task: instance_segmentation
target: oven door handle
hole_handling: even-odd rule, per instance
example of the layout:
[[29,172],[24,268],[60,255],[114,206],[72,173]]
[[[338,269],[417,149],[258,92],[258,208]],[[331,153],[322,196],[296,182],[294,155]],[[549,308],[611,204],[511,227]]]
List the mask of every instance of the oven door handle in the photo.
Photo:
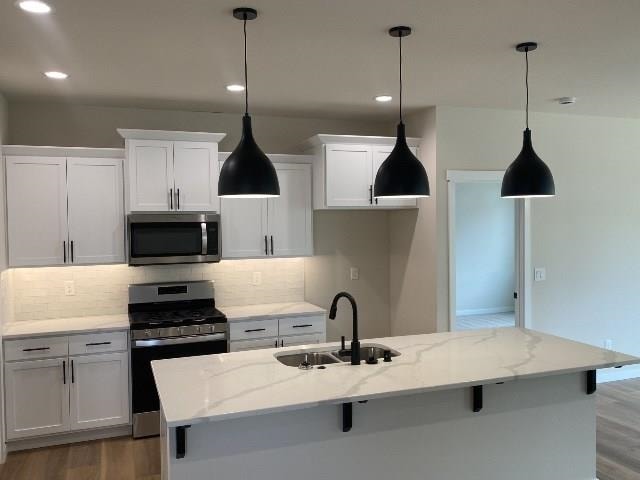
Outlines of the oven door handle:
[[203,335],[197,335],[184,337],[168,338],[159,339],[139,340],[132,341],[132,348],[142,348],[160,346],[175,345],[206,342],[215,341],[226,340],[226,333],[215,333],[217,334]]

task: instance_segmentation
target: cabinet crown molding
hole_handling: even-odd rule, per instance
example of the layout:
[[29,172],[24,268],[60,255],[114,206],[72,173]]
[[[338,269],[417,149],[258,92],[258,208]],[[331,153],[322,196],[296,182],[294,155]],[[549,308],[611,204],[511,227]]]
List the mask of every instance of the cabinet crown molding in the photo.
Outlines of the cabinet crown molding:
[[118,128],[117,131],[124,139],[151,140],[185,141],[208,142],[219,143],[222,139],[226,137],[226,133],[199,132],[181,131],[150,130],[138,129],[126,129]]
[[82,147],[46,146],[11,145],[2,145],[2,154],[6,156],[37,156],[60,157],[106,158],[114,158],[121,159],[125,157],[125,151],[121,148],[104,148]]
[[[356,144],[379,145],[394,145],[396,141],[396,137],[388,136],[370,136],[348,135],[318,134],[309,138],[303,143],[303,147],[305,150],[311,147],[315,147],[327,144]],[[421,138],[411,137],[407,137],[407,144],[411,147],[419,147]]]

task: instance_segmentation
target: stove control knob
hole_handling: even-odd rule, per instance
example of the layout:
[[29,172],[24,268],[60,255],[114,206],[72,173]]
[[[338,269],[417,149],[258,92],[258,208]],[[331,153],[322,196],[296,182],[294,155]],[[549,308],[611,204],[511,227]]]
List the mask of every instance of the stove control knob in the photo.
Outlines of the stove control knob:
[[151,330],[148,330],[148,329],[144,331],[144,335],[147,337],[151,336]]

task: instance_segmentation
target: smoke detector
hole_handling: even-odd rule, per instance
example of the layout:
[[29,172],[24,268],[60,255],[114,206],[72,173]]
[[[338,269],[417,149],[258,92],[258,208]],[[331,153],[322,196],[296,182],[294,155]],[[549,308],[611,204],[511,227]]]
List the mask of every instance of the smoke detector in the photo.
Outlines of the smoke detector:
[[571,105],[576,103],[576,97],[571,96],[567,96],[565,97],[561,97],[557,99],[557,102],[561,105]]

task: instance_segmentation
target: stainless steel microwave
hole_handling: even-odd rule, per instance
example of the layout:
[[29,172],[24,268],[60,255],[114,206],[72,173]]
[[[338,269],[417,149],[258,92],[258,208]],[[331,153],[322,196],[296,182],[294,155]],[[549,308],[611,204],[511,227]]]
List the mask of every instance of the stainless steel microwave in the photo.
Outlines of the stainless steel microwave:
[[216,213],[202,212],[150,212],[128,214],[127,229],[129,265],[177,264],[188,263],[200,263],[219,262],[221,257],[220,215]]

